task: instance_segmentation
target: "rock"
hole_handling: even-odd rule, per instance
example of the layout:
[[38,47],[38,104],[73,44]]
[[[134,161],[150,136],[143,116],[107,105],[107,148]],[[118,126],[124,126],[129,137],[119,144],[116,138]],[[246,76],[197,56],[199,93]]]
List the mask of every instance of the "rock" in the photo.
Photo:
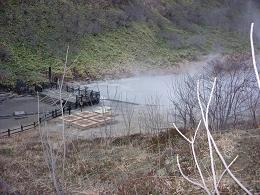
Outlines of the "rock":
[[12,114],[15,116],[24,116],[26,113],[23,111],[16,111]]

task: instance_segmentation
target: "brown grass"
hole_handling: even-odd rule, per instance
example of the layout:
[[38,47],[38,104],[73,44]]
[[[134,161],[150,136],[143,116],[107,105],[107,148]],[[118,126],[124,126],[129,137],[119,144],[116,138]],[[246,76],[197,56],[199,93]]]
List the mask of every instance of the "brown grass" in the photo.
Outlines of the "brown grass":
[[[92,140],[70,140],[67,144],[67,154],[65,176],[65,189],[66,194],[201,194],[202,191],[193,186],[183,179],[180,174],[176,165],[176,153],[180,154],[180,159],[184,172],[194,178],[198,178],[191,155],[189,146],[173,130],[163,133],[158,136],[140,135],[135,135],[107,140],[100,139]],[[23,194],[55,194],[55,190],[51,181],[48,168],[44,159],[40,140],[37,131],[31,131],[0,140],[0,169],[1,177],[0,186],[2,191],[8,191],[10,194],[16,192]],[[220,147],[226,159],[230,162],[238,153],[239,157],[236,162],[232,167],[236,176],[238,176],[247,187],[257,192],[260,184],[260,157],[259,146],[260,136],[259,129],[250,131],[237,131],[214,135],[217,143]],[[202,134],[199,139],[196,148],[201,164],[205,165],[204,172],[211,169],[208,164],[207,152],[205,142],[205,138]],[[230,178],[225,176],[219,190],[224,194],[231,194],[242,193]],[[59,141],[58,135],[52,134],[52,140]],[[63,155],[59,155],[59,148],[54,150],[58,155],[58,160]],[[217,169],[223,170],[221,164],[217,162]],[[59,163],[57,173],[59,175],[61,171]],[[211,177],[209,176],[206,180],[211,181]],[[160,146],[160,150],[156,149]]]

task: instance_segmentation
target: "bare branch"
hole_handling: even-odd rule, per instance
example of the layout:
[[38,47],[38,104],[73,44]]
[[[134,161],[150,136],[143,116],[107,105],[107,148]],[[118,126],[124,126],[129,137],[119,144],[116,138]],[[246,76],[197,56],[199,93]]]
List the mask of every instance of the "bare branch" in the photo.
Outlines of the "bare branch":
[[174,122],[173,124],[175,128],[178,132],[185,140],[191,144],[192,144],[192,141],[189,140],[178,128],[175,124]]
[[63,184],[62,186],[64,187],[65,180],[64,176],[65,166],[66,152],[66,148],[65,131],[65,125],[64,118],[63,107],[62,103],[63,103],[61,95],[62,95],[62,90],[65,76],[67,68],[68,56],[69,49],[69,45],[68,45],[66,54],[64,66],[64,70],[61,82],[59,87],[60,91],[59,93],[61,94],[59,94],[60,100],[59,98],[60,102],[60,106],[62,117],[62,129],[63,145],[63,153],[62,170],[62,184]]
[[[218,193],[219,193],[217,187],[215,171],[214,164],[214,160],[212,148],[211,143],[215,149],[219,157],[224,165],[226,169],[229,174],[240,187],[248,194],[253,194],[248,190],[247,190],[243,184],[236,178],[230,170],[224,159],[217,146],[209,130],[208,125],[208,120],[204,120],[205,126],[207,130],[207,134],[208,138],[210,153],[211,165],[213,177],[214,183],[215,192]],[[197,94],[203,118],[205,118],[205,117],[200,99],[199,90],[199,81],[198,83]],[[209,100],[207,108],[209,107],[209,104],[211,100],[213,94],[213,90],[215,86],[216,82],[216,80],[215,78],[213,85]],[[206,115],[208,115],[208,109],[206,111]]]
[[200,120],[198,125],[195,131],[195,132],[192,142],[196,142],[195,141],[197,134],[198,131],[201,123],[201,120]]
[[[203,189],[209,194],[210,194],[210,192],[205,182],[205,180],[200,167],[198,162],[197,157],[195,150],[195,146],[194,146],[197,133],[201,123],[201,119],[196,129],[195,134],[191,141],[183,134],[181,132],[173,122],[173,124],[174,126],[181,136],[191,144],[193,156],[195,163],[200,175],[203,185]],[[180,170],[180,165],[179,168]],[[190,179],[189,181],[191,181]]]
[[200,84],[198,79],[197,86],[197,95],[199,104],[201,111],[202,116],[204,123],[205,126],[207,131],[207,136],[209,148],[210,158],[211,164],[211,168],[213,180],[214,188],[217,195],[219,195],[219,192],[217,188],[216,175],[215,168],[215,164],[214,159],[212,146],[209,134],[210,134],[210,132],[208,126],[208,115],[209,107],[213,94],[216,83],[216,79],[215,77],[213,84],[210,95],[207,105],[206,109],[206,113],[204,113],[204,110],[201,103],[200,97],[199,86],[200,88]]
[[[219,185],[221,181],[221,180],[227,171],[227,169],[225,169],[220,176],[220,177],[217,184],[219,187]],[[230,168],[234,162],[235,162],[238,157],[238,154],[228,166],[228,168]]]
[[255,74],[256,76],[259,89],[260,89],[260,79],[256,63],[255,54],[254,43],[253,39],[254,23],[251,23],[250,39],[251,45],[252,56],[253,64],[255,72]]
[[211,134],[210,133],[210,138],[215,149],[218,155],[222,162],[225,167],[226,170],[233,179],[247,194],[252,195],[252,193],[248,190],[246,188],[233,174],[230,170],[224,159],[219,150]]
[[179,157],[177,153],[177,164],[181,174],[183,177],[185,179],[191,183],[205,190],[206,191],[206,189],[204,187],[204,186],[197,182],[193,180],[188,178],[183,172],[180,165],[179,161]]

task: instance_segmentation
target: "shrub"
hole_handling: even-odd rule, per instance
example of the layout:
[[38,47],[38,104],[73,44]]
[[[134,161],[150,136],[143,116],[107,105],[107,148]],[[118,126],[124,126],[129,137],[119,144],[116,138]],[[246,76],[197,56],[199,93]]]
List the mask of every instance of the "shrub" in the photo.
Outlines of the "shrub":
[[176,49],[183,48],[185,45],[185,41],[183,36],[182,35],[175,32],[164,31],[160,31],[162,32],[159,32],[159,37],[163,38],[170,46],[172,48]]
[[7,62],[11,60],[11,55],[12,57],[11,52],[5,45],[4,45],[0,43],[0,61],[3,62]]

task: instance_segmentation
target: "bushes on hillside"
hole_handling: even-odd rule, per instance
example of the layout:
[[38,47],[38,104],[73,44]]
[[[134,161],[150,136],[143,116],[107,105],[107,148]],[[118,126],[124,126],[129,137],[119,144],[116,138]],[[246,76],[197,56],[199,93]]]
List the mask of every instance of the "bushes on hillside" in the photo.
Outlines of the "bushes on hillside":
[[184,47],[185,45],[185,40],[183,36],[184,35],[178,34],[180,33],[165,31],[161,31],[160,33],[159,31],[159,36],[165,40],[166,40],[166,41],[170,46],[172,48],[178,49]]

